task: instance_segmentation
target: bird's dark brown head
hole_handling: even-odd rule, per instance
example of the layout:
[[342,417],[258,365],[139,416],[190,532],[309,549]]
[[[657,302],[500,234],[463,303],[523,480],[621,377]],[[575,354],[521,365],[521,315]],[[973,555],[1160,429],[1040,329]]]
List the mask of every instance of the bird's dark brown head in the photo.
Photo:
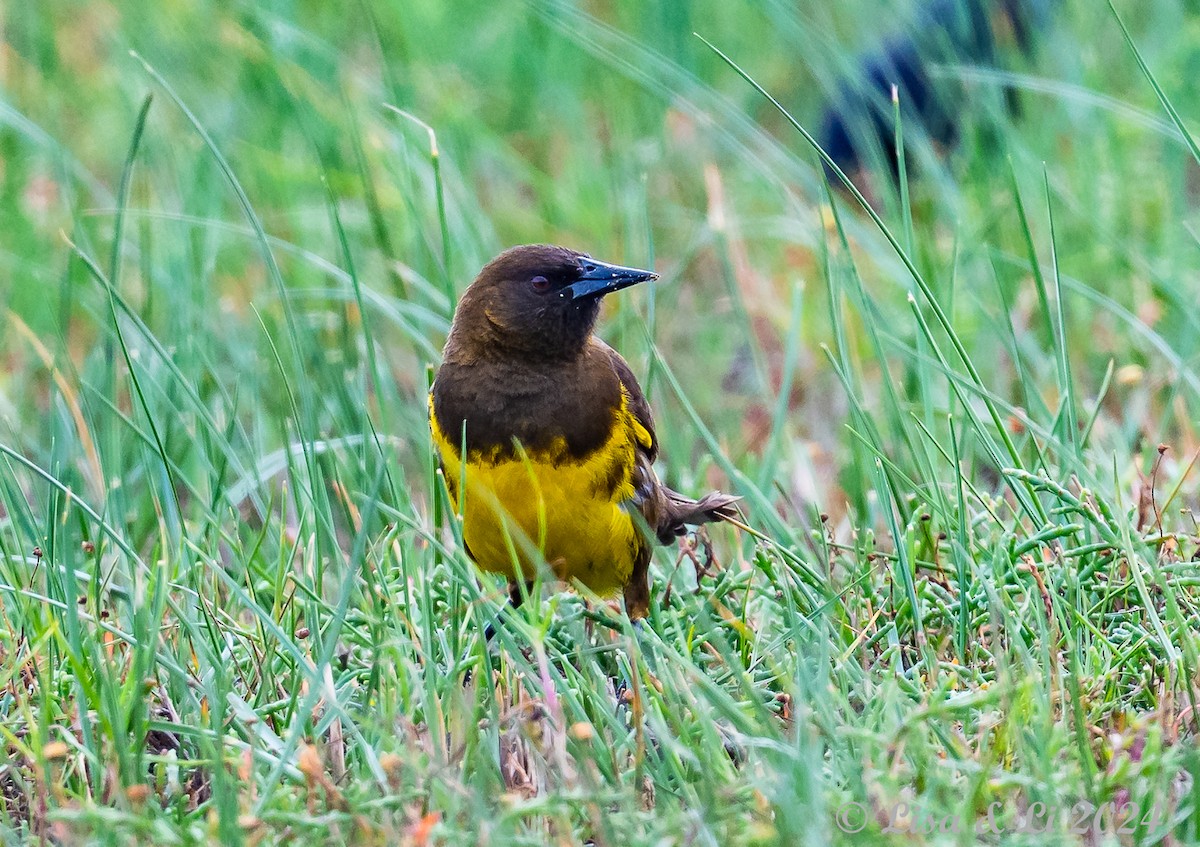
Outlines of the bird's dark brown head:
[[603,295],[658,277],[654,272],[604,263],[572,249],[549,245],[525,245],[506,250],[486,265],[461,298],[456,310],[447,347],[447,356],[457,353],[475,354],[493,352],[539,359],[572,358],[584,348],[597,320]]

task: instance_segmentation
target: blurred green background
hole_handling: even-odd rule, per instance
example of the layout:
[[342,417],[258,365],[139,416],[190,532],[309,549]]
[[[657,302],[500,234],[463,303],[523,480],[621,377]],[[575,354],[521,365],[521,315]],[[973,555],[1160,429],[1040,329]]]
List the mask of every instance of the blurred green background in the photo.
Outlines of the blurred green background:
[[[270,235],[292,245],[279,259],[289,289],[337,288],[315,257],[346,265],[330,219],[332,197],[346,232],[350,259],[367,288],[425,317],[420,333],[437,347],[451,292],[460,290],[488,257],[514,242],[557,241],[618,259],[658,261],[671,275],[655,294],[652,332],[735,455],[752,448],[756,399],[770,389],[762,355],[754,380],[733,378],[747,339],[730,338],[751,319],[765,323],[750,340],[765,348],[786,335],[794,296],[803,325],[797,393],[812,397],[811,412],[839,404],[818,345],[831,341],[820,290],[823,194],[815,155],[778,114],[692,33],[711,39],[815,132],[822,108],[857,56],[913,18],[907,4],[849,3],[826,9],[788,3],[526,4],[357,3],[336,11],[323,4],[108,3],[10,5],[4,13],[3,233],[6,300],[35,334],[75,341],[78,355],[97,337],[87,312],[104,298],[60,235],[109,257],[119,176],[141,99],[156,93],[132,189],[124,278],[130,302],[173,344],[221,328],[261,352],[262,335],[247,307],[274,295],[238,203],[194,130],[130,51],[161,73],[224,153]],[[1157,303],[1175,307],[1176,320],[1153,325],[1184,360],[1194,354],[1190,298],[1177,282],[1193,248],[1195,178],[1186,149],[1157,107],[1107,9],[1066,2],[1056,9],[1032,58],[1007,47],[1003,73],[949,67],[972,91],[962,115],[965,141],[941,170],[915,184],[916,259],[937,284],[950,276],[970,340],[1007,307],[1027,307],[1016,294],[1026,250],[1012,203],[1009,158],[1041,237],[1045,234],[1042,162],[1057,211],[1058,260],[1065,273],[1140,317]],[[1183,3],[1153,3],[1131,16],[1144,52],[1186,116],[1198,24]],[[1115,353],[1116,366],[1153,364],[1145,343],[1120,351],[1092,342],[1131,333],[1105,311],[1071,324],[1081,373],[1099,376]],[[907,274],[872,229],[851,215],[844,225],[870,267],[863,276],[883,309],[902,308]],[[827,453],[837,446],[837,416],[806,414],[788,422]],[[398,344],[385,344],[383,365],[412,390],[421,382],[419,366]],[[442,229],[425,128],[384,106],[400,107],[436,132],[445,209]],[[977,343],[997,347],[987,382],[1000,387],[1009,376],[996,334],[984,331]],[[9,368],[7,395],[29,396],[23,368]],[[885,189],[879,206],[894,229],[902,229],[900,209]],[[1002,110],[1004,81],[1019,92],[1019,115]]]
[[[1200,170],[1105,3],[1057,2],[1028,54],[1002,39],[997,66],[943,60],[935,76],[959,88],[959,144],[937,154],[908,139],[914,162],[903,190],[878,172],[860,183],[924,285],[845,190],[827,188],[817,155],[786,118],[702,41],[711,41],[812,131],[864,54],[912,28],[916,7],[904,2],[494,2],[76,2],[0,3],[0,609],[1,825],[8,844],[34,833],[66,843],[342,843],[785,844],[854,841],[833,817],[842,802],[940,812],[1133,797],[1189,821],[1197,761],[1186,751],[1196,663],[1195,488]],[[712,571],[661,554],[650,631],[637,633],[573,595],[553,595],[489,653],[479,636],[503,592],[476,579],[456,543],[428,452],[425,394],[457,297],[486,260],[508,245],[558,242],[615,262],[654,265],[664,279],[609,306],[601,333],[629,359],[655,405],[667,482],[693,494],[718,486],[742,495],[759,539],[720,530]],[[1134,42],[1187,129],[1200,113],[1200,13],[1191,0],[1117,4]],[[624,672],[647,699],[650,743],[605,687]],[[526,751],[527,782],[515,777],[509,743]],[[466,667],[492,684],[462,688]]]

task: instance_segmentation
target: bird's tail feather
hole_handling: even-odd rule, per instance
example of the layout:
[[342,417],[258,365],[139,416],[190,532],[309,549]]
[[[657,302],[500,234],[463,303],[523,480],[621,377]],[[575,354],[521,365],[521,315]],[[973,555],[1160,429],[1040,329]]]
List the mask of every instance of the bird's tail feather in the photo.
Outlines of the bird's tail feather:
[[714,491],[697,500],[686,497],[670,489],[663,489],[666,499],[664,519],[660,523],[658,529],[659,539],[664,543],[670,543],[673,539],[686,533],[688,526],[697,526],[707,523],[737,518],[738,513],[734,505],[742,498]]

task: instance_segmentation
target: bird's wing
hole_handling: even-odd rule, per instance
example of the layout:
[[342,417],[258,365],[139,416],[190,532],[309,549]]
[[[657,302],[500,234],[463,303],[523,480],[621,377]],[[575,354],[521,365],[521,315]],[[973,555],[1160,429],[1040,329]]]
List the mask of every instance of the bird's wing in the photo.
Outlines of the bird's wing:
[[648,402],[631,368],[620,354],[602,341],[594,338],[593,343],[607,356],[627,395],[629,411],[633,417],[639,449],[651,463],[656,459],[658,450],[652,413]]
[[[638,382],[627,362],[613,349],[596,338],[592,341],[609,360],[625,391],[638,448],[631,479],[635,492],[632,502],[641,514],[649,528],[661,543],[668,544],[686,531],[686,526],[728,519],[737,515],[734,504],[739,498],[714,492],[697,501],[679,494],[661,483],[654,472],[653,463],[657,455],[658,447],[651,410]],[[639,619],[648,613],[650,596],[648,569],[652,552],[649,544],[643,543],[638,548],[633,569],[624,588],[625,608],[632,619]]]

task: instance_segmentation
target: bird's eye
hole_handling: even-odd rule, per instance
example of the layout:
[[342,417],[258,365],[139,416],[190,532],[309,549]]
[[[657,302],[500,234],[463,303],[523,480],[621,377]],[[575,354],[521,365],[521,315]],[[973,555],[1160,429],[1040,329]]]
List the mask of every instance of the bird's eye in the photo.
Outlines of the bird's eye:
[[550,281],[544,276],[539,275],[533,277],[530,281],[532,288],[539,293],[547,292],[551,287]]

